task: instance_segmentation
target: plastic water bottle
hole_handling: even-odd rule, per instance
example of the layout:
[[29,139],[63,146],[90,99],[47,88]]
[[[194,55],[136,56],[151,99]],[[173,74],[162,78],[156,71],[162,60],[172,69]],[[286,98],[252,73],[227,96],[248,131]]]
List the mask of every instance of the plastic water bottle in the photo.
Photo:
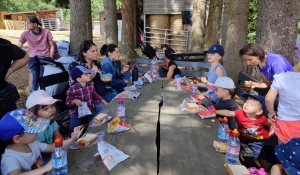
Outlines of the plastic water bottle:
[[140,89],[142,88],[143,84],[143,79],[140,77],[138,77],[137,84],[137,88]]
[[119,96],[118,99],[118,105],[116,111],[116,116],[120,117],[125,123],[125,111],[126,109],[124,105],[123,104],[123,100],[122,96]]
[[264,169],[265,168],[261,168],[257,171],[256,175],[267,175],[267,174]]
[[52,153],[52,175],[67,175],[68,173],[68,166],[67,168],[68,163],[67,158],[67,154],[66,150],[63,146],[63,139],[60,135],[59,137],[56,137],[54,141],[55,147]]
[[218,141],[221,142],[227,143],[229,137],[229,133],[227,133],[227,131],[229,128],[228,124],[228,120],[227,117],[224,117],[222,120],[222,121],[218,129]]
[[240,142],[238,137],[239,133],[235,128],[232,132],[230,137],[227,143],[228,144],[225,158],[227,163],[232,164],[237,164],[239,161],[240,146]]
[[175,75],[174,79],[175,77],[175,88],[177,91],[181,91],[181,78],[179,74]]
[[197,91],[198,87],[196,83],[195,85],[192,81],[191,83],[191,93],[194,97],[195,96],[197,95]]

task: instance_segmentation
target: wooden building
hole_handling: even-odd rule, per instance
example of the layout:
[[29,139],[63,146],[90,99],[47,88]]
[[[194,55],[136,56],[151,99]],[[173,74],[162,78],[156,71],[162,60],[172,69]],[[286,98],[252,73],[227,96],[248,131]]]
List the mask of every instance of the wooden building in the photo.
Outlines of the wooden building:
[[[154,15],[168,15],[172,16],[181,14],[184,12],[192,11],[193,9],[193,0],[163,0],[165,1],[159,0],[143,0],[143,4],[144,24],[144,31],[148,32],[146,27],[151,27],[150,21],[149,20],[149,16]],[[220,37],[221,43],[224,47],[226,40],[227,26],[229,11],[229,4],[230,0],[224,0],[224,4],[221,22],[221,27],[220,31],[221,35]],[[185,44],[183,44],[185,48],[183,51],[186,51],[190,44],[190,38],[191,24],[184,24],[183,26],[184,36],[184,40],[187,40]],[[148,40],[146,37],[146,42],[148,42],[152,45],[150,39],[151,41],[151,37],[154,38],[153,35],[157,34],[158,29],[154,32],[150,32],[149,34],[145,33],[147,38],[149,36]],[[174,29],[172,32],[172,30],[168,32],[170,33],[174,33]],[[207,4],[209,4],[209,0],[207,0]],[[174,39],[168,39],[166,40],[171,40],[170,42]],[[157,42],[152,42],[157,44],[158,46]],[[165,40],[161,42],[163,43]]]
[[[58,10],[40,10],[42,11],[37,11],[19,12],[15,12],[5,13],[3,16],[4,24],[6,29],[14,30],[12,29],[19,30],[26,29],[25,21],[26,21],[29,16],[36,16],[40,21],[43,25],[44,20],[43,22],[42,19],[48,21],[48,19],[55,19],[56,21],[56,14]],[[48,23],[43,27],[47,28]]]

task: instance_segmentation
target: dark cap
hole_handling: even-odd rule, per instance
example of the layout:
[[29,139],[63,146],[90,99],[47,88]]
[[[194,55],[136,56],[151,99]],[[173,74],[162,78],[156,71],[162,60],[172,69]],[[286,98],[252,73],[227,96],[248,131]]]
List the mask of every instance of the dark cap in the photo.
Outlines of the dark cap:
[[264,97],[260,95],[256,95],[247,93],[243,93],[241,96],[245,99],[247,100],[249,96],[250,97],[251,97],[258,100],[258,102],[259,100],[262,106],[263,114],[266,115],[267,115],[267,111],[265,103],[265,99]]
[[40,26],[42,26],[42,24],[41,24],[36,16],[29,16],[27,20],[28,21],[32,23],[36,23]]
[[222,56],[224,56],[224,52],[225,54],[224,49],[221,45],[217,44],[213,44],[215,45],[211,46],[209,50],[205,51],[207,53],[218,53]]

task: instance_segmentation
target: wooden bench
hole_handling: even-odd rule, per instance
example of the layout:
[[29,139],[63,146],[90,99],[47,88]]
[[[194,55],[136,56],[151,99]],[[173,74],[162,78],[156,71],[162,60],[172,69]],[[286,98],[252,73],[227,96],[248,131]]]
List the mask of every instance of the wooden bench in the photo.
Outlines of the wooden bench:
[[[193,77],[207,77],[208,71],[208,70],[210,67],[210,63],[199,62],[185,61],[178,61],[174,60],[177,65],[181,70],[181,74],[182,76]],[[147,72],[152,64],[151,61],[153,60],[151,59],[137,58],[136,60],[136,64],[139,69],[140,70],[144,73]],[[142,65],[147,65],[145,66],[140,66]],[[201,69],[200,71],[197,69]],[[181,69],[182,68],[184,69]]]

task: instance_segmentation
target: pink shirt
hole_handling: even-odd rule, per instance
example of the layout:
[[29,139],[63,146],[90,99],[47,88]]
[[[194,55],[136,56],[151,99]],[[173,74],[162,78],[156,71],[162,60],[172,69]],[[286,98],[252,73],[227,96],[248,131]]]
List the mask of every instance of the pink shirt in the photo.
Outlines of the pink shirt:
[[28,43],[29,49],[29,57],[40,56],[50,57],[50,49],[49,40],[50,42],[53,38],[52,34],[51,33],[48,29],[42,29],[41,27],[41,33],[37,35],[33,34],[31,30],[25,31],[22,33],[20,38],[19,41],[20,42],[24,44],[27,40]]

